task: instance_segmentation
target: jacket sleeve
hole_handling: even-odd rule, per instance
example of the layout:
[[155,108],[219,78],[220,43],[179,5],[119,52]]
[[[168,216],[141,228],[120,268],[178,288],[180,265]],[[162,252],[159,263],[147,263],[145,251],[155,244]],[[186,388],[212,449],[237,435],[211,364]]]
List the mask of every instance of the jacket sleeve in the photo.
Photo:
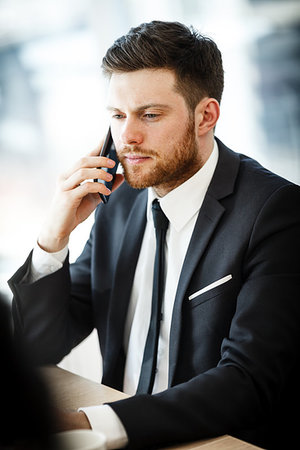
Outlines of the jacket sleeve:
[[36,363],[41,364],[57,363],[91,332],[93,328],[92,312],[90,294],[90,251],[93,232],[85,247],[82,254],[74,265],[76,269],[76,274],[72,283],[71,281],[73,269],[71,264],[71,269],[67,258],[61,269],[32,283],[26,283],[26,275],[30,269],[32,252],[24,264],[8,282],[14,295],[12,305],[15,338],[20,341],[25,339],[30,348]]

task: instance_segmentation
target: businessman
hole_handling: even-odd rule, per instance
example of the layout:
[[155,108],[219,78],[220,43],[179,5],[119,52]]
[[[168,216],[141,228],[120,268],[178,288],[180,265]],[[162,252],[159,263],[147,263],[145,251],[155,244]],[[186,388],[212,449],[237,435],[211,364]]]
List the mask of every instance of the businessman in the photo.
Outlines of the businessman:
[[[9,282],[14,293],[13,312],[17,339],[27,339],[37,355],[37,364],[57,363],[96,328],[98,333],[103,362],[103,383],[129,393],[131,398],[105,405],[96,405],[62,417],[61,428],[91,427],[106,433],[109,448],[127,446],[137,448],[160,446],[229,433],[266,448],[287,448],[297,429],[292,401],[296,406],[299,396],[297,383],[300,336],[299,265],[300,243],[300,188],[270,172],[248,157],[227,148],[214,134],[219,115],[223,84],[222,57],[214,41],[179,23],[154,21],[132,29],[109,48],[103,60],[102,69],[109,79],[107,106],[113,139],[124,174],[116,177],[112,194],[103,184],[89,181],[93,179],[111,180],[106,170],[115,163],[93,151],[60,177],[53,203],[38,239],[38,244],[26,261]],[[96,208],[95,223],[82,254],[73,265],[68,263],[68,242],[71,231]],[[107,204],[101,203],[99,194],[110,196]],[[236,118],[232,116],[233,132]]]

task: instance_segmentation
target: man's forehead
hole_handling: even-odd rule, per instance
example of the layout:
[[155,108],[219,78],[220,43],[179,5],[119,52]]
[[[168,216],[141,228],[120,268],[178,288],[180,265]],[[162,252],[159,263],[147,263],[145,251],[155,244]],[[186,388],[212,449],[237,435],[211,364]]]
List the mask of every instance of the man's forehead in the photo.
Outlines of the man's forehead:
[[170,84],[175,83],[175,73],[173,70],[165,68],[156,68],[150,69],[147,68],[126,72],[119,71],[113,72],[110,78],[110,82],[127,82],[131,80],[137,81],[141,81],[150,79],[165,80],[165,82],[169,82]]
[[113,73],[110,79],[107,104],[112,107],[119,107],[115,102],[129,101],[140,106],[148,104],[163,104],[167,105],[171,101],[176,99],[179,95],[175,85],[176,81],[173,71],[166,69],[141,69],[141,70],[130,72],[121,72]]

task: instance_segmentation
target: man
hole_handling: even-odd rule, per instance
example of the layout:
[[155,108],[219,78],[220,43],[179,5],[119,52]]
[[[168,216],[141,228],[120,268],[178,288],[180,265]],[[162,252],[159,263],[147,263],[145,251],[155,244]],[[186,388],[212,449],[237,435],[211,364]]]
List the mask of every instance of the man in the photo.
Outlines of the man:
[[[86,181],[95,178],[109,180],[110,176],[98,167],[107,168],[115,164],[95,152],[82,159],[61,177],[51,210],[39,237],[37,247],[9,283],[14,293],[14,317],[18,338],[25,336],[37,353],[39,363],[56,363],[95,328],[98,332],[103,360],[103,383],[132,394],[129,399],[90,408],[64,417],[61,428],[91,427],[106,432],[110,448],[128,445],[132,448],[159,446],[227,433],[233,434],[267,448],[274,448],[287,440],[293,429],[288,402],[297,398],[294,383],[299,345],[299,262],[300,242],[299,187],[269,172],[252,159],[227,149],[214,135],[223,87],[223,72],[220,52],[211,40],[180,24],[155,21],[130,30],[128,34],[115,42],[103,59],[103,68],[109,79],[108,108],[111,118],[111,131],[126,182],[118,174],[108,205],[99,205],[91,236],[77,262],[69,267],[67,255],[67,244],[71,231],[92,212],[100,202],[99,194],[111,194],[103,184]],[[156,197],[166,218],[165,274],[158,346],[151,358],[147,359],[150,316],[157,306],[151,306],[152,288],[155,255],[155,234],[150,206]],[[147,360],[153,362],[154,377],[146,389],[143,384]],[[287,434],[283,417],[290,428]]]

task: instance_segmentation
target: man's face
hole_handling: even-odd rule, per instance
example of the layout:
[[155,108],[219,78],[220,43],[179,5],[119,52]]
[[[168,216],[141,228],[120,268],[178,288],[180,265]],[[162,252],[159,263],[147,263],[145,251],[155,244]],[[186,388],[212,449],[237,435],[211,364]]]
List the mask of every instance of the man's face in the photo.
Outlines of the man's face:
[[175,89],[175,77],[172,71],[164,69],[152,70],[144,69],[133,72],[113,74],[110,81],[108,100],[108,109],[111,114],[111,129],[120,162],[123,167],[126,181],[133,187],[139,189],[153,186],[158,194],[162,196],[188,179],[200,168],[202,164],[195,138],[195,127],[193,117],[191,117],[183,97]]

